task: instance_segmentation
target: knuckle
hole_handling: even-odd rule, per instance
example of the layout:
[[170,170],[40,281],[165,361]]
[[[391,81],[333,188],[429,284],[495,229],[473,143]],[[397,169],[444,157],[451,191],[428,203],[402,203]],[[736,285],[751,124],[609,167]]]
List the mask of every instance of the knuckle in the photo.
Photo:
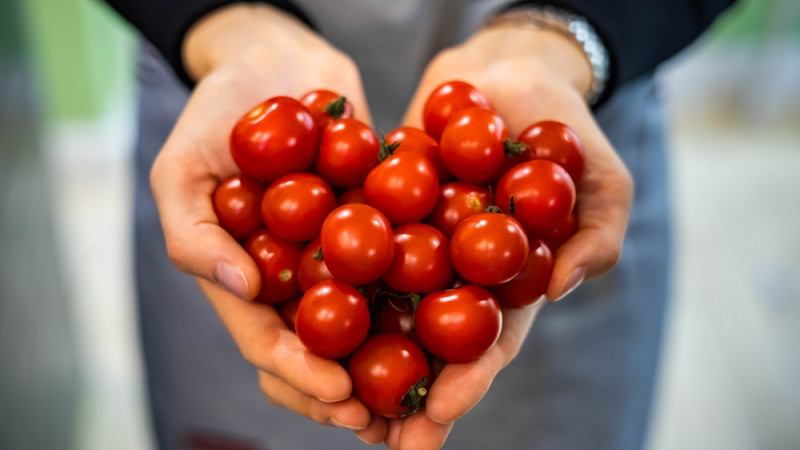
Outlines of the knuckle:
[[259,368],[271,373],[273,369],[272,356],[274,354],[272,350],[280,338],[280,330],[274,327],[265,326],[261,324],[253,324],[251,328],[244,333],[239,344],[240,351],[244,359]]

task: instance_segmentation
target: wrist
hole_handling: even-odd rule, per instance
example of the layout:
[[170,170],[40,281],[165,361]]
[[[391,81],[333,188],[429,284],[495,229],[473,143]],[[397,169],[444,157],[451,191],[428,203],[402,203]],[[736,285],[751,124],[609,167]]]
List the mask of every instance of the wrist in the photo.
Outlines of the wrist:
[[187,32],[182,45],[182,58],[186,73],[196,82],[217,68],[227,65],[259,62],[265,52],[288,52],[303,47],[310,49],[327,46],[326,42],[304,23],[290,13],[266,4],[237,3],[216,10],[196,22]]

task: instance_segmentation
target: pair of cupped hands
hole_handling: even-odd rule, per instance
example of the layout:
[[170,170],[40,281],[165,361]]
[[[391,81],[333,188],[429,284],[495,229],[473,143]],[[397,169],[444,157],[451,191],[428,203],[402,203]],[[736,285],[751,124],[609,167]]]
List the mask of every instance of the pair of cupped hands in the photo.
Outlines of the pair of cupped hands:
[[[338,362],[318,357],[305,348],[272,306],[251,301],[260,290],[259,268],[238,242],[219,226],[210,198],[219,181],[238,172],[229,150],[230,131],[239,117],[259,102],[279,94],[296,98],[313,89],[326,88],[346,96],[353,105],[355,118],[372,124],[358,69],[351,59],[297,19],[267,5],[235,5],[212,12],[192,27],[183,41],[184,68],[197,82],[190,99],[153,166],[151,184],[160,213],[169,256],[178,269],[194,275],[246,359],[257,368],[261,390],[269,400],[321,424],[351,429],[365,442],[410,449],[437,448],[443,444],[455,421],[481,400],[496,374],[514,359],[543,301],[523,309],[503,310],[503,330],[496,345],[476,362],[444,365],[430,390],[425,410],[406,418],[389,420],[372,415],[351,393],[351,379]],[[485,94],[514,137],[529,124],[548,118],[570,125],[582,139],[586,152],[586,170],[577,190],[578,232],[556,251],[553,274],[546,294],[550,300],[559,299],[584,281],[609,271],[619,257],[633,195],[633,184],[628,171],[596,123],[584,97],[591,84],[591,69],[580,47],[558,33],[515,23],[483,28],[459,46],[444,50],[430,62],[408,107],[403,124],[421,128],[422,107],[428,95],[442,82],[458,79],[470,83]]]

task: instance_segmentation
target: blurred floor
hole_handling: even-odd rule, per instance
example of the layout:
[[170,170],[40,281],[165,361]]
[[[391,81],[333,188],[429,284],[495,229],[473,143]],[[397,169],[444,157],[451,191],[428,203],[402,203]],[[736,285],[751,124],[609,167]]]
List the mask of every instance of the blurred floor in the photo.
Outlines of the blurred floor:
[[[793,381],[800,370],[800,240],[800,103],[793,103],[800,88],[791,67],[778,75],[787,79],[764,86],[733,79],[719,68],[719,60],[748,59],[749,48],[737,53],[729,49],[685,58],[665,75],[665,89],[672,119],[672,173],[676,239],[675,280],[658,395],[649,448],[653,450],[690,449],[785,449],[800,448],[800,386]],[[127,449],[143,450],[151,447],[142,394],[141,363],[135,334],[130,255],[130,192],[127,151],[131,146],[131,115],[114,113],[100,123],[62,124],[48,131],[46,141],[60,251],[74,302],[71,306],[82,379],[74,447],[82,450]],[[792,61],[796,48],[793,44],[773,58]],[[719,92],[728,83],[738,93],[735,101]],[[115,111],[130,111],[132,102],[122,102]],[[730,114],[744,104],[752,114]],[[773,73],[761,67],[762,77]]]

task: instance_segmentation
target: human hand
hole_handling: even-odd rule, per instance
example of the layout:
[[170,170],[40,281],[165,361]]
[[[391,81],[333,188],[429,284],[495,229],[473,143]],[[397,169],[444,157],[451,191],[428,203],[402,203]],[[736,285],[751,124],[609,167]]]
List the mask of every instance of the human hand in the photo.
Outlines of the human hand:
[[[486,95],[495,111],[505,120],[512,138],[533,122],[550,119],[568,124],[580,137],[586,151],[586,170],[577,187],[576,213],[579,231],[556,251],[553,271],[546,295],[551,300],[560,299],[585,280],[601,275],[615,265],[619,257],[632,201],[633,185],[631,176],[595,121],[584,99],[591,82],[591,69],[581,49],[574,43],[556,32],[512,23],[482,29],[462,45],[443,51],[429,65],[407,110],[404,124],[422,128],[421,113],[428,95],[441,83],[456,79],[468,82]],[[468,364],[446,365],[431,388],[424,413],[390,422],[385,441],[390,448],[435,448],[442,445],[454,421],[474,406],[487,391],[495,375],[514,358],[543,300],[523,310],[504,310],[503,332],[496,346],[479,360]]]
[[370,120],[357,67],[349,58],[332,47],[295,18],[266,5],[236,5],[218,10],[203,19],[190,30],[183,43],[186,71],[198,81],[190,99],[152,168],[151,185],[158,206],[170,259],[180,270],[199,277],[201,286],[234,338],[245,358],[259,369],[262,391],[275,403],[324,424],[336,423],[354,428],[364,428],[369,422],[369,413],[357,400],[348,398],[352,387],[347,373],[339,364],[310,354],[286,327],[273,307],[241,300],[253,298],[259,291],[261,282],[258,267],[238,242],[220,227],[212,205],[212,193],[219,182],[238,171],[229,149],[230,132],[238,118],[263,100],[278,95],[297,97],[313,89],[327,88],[346,96],[354,107],[355,117],[369,124]]

